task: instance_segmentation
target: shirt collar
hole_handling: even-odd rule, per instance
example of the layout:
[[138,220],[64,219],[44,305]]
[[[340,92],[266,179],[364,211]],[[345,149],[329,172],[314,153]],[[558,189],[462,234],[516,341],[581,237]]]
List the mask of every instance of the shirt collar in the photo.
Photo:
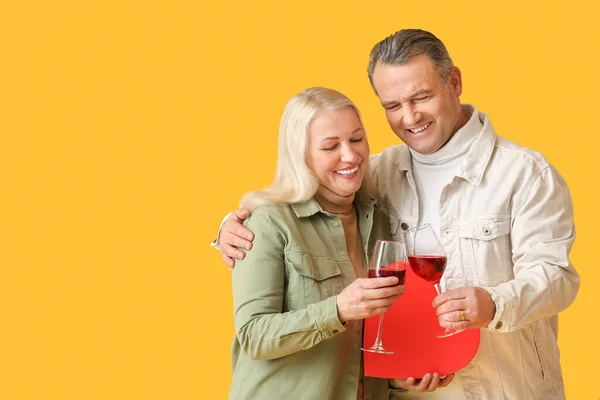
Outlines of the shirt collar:
[[482,112],[478,112],[479,118],[483,124],[482,130],[465,156],[457,175],[465,179],[475,185],[479,185],[491,158],[496,142],[496,136],[495,131],[489,119],[486,114]]

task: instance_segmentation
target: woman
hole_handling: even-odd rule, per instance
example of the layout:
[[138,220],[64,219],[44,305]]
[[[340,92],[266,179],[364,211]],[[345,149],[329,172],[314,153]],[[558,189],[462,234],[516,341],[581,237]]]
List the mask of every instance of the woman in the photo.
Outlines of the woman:
[[377,239],[391,239],[388,218],[376,208],[374,198],[368,195],[363,179],[368,169],[369,146],[357,108],[346,96],[334,90],[323,88],[310,88],[293,97],[287,105],[281,121],[275,182],[265,190],[250,192],[242,198],[241,205],[253,211],[245,226],[255,233],[252,249],[233,271],[233,283],[236,335],[232,348],[233,379],[229,399],[388,399],[388,380],[363,378],[361,353],[363,319],[386,311],[404,290],[395,277],[366,279],[368,254]]

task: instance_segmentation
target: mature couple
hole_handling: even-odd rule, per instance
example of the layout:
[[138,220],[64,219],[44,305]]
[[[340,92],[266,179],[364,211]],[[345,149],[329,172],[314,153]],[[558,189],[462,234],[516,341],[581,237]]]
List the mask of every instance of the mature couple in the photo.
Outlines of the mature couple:
[[[236,334],[232,348],[233,378],[230,399],[382,399],[393,398],[492,399],[561,399],[565,397],[557,343],[558,313],[573,303],[579,287],[579,277],[568,256],[575,237],[572,202],[565,180],[541,155],[498,136],[486,114],[469,105],[461,104],[462,77],[442,42],[429,32],[406,28],[379,42],[371,51],[368,69],[369,79],[384,108],[390,127],[406,145],[393,146],[370,158],[368,142],[357,107],[345,95],[327,88],[310,88],[290,99],[281,120],[276,176],[271,187],[246,194],[239,209],[224,222],[217,243],[225,261],[232,269]],[[449,257],[443,280],[447,291],[433,299],[441,327],[481,329],[480,348],[471,363],[454,375],[442,378],[434,371],[421,379],[382,380],[364,377],[361,354],[363,319],[386,311],[404,290],[393,278],[366,278],[366,261],[376,239],[397,239],[406,231],[422,223],[433,224]]]

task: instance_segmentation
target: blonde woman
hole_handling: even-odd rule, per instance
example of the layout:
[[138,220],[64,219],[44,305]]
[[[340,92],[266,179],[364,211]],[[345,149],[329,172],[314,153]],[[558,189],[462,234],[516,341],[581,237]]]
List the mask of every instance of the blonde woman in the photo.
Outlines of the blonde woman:
[[233,378],[229,399],[388,399],[390,388],[388,380],[363,377],[361,344],[364,318],[385,312],[404,291],[395,277],[367,279],[367,259],[376,239],[391,239],[388,218],[377,207],[374,197],[370,196],[363,180],[368,169],[369,147],[358,109],[346,96],[332,89],[310,88],[295,96],[287,104],[281,120],[276,176],[273,184],[266,189],[247,193],[240,204],[253,212],[246,225],[255,235],[252,248],[233,270],[233,285],[236,335],[232,347]]

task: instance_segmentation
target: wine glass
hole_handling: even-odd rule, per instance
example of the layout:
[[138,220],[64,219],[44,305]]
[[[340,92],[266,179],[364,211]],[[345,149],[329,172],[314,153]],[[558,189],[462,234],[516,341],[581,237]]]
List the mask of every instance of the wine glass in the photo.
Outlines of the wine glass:
[[[442,293],[440,282],[447,263],[447,257],[438,237],[430,224],[422,224],[406,232],[408,236],[407,240],[408,260],[412,270],[419,277],[433,284],[438,294]],[[435,337],[442,338],[451,336],[463,331],[465,329],[455,330],[440,327],[439,332]]]
[[[369,278],[386,277],[394,276],[398,278],[397,286],[404,284],[405,280],[406,269],[408,265],[406,249],[404,243],[400,242],[382,240],[378,240],[375,245],[369,264]],[[369,348],[361,348],[363,351],[382,354],[393,354],[393,352],[385,349],[382,342],[382,333],[384,314],[383,312],[380,316],[377,336],[374,344]]]

